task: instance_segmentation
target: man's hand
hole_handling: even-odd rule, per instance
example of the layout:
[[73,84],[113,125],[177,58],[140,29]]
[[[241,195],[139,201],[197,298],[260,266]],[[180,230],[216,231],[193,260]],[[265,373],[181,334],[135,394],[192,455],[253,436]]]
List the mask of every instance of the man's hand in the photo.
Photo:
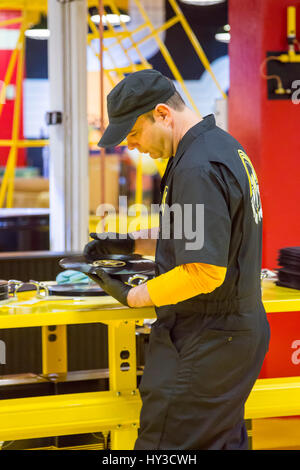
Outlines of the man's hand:
[[97,259],[103,255],[112,254],[133,254],[135,245],[135,240],[128,234],[123,234],[121,235],[117,233],[107,232],[103,233],[90,233],[90,237],[94,239],[85,245],[83,253],[85,257],[88,261],[93,261]]
[[149,294],[146,283],[140,285],[135,287],[131,287],[124,283],[118,280],[113,278],[102,269],[98,268],[96,271],[98,275],[92,274],[87,274],[87,276],[97,283],[105,292],[117,300],[124,305],[131,307],[135,307],[154,306]]
[[113,297],[117,300],[122,304],[128,306],[127,296],[128,296],[129,291],[133,288],[118,280],[113,278],[102,269],[100,268],[96,270],[97,275],[91,274],[86,274],[94,281],[108,294]]

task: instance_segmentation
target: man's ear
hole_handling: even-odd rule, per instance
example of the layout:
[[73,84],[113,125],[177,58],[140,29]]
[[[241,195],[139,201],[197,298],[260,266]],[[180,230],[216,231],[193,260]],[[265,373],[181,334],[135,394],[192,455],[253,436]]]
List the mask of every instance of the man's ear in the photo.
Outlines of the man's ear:
[[172,113],[171,108],[167,105],[163,103],[158,103],[153,111],[153,116],[156,121],[163,122],[168,125],[172,123],[173,118],[172,117]]

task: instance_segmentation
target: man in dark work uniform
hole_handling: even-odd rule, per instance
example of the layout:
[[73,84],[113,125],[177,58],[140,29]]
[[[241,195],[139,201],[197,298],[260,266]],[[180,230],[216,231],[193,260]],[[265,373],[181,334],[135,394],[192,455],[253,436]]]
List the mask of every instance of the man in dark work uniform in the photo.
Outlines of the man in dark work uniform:
[[216,126],[213,114],[201,119],[186,106],[171,81],[155,70],[144,70],[130,75],[120,82],[108,96],[109,125],[99,142],[99,146],[110,147],[120,144],[126,137],[129,149],[137,148],[140,152],[149,153],[152,159],[163,158],[169,160],[161,183],[160,224],[156,240],[142,238],[138,232],[115,238],[92,234],[94,240],[85,246],[86,258],[94,259],[105,253],[146,253],[147,245],[156,243],[156,277],[144,284],[131,288],[99,269],[97,281],[106,292],[130,307],[154,305],[158,317],[151,329],[149,350],[140,387],[142,406],[139,435],[134,449],[247,449],[247,435],[244,422],[244,404],[257,378],[267,350],[269,341],[269,328],[261,298],[262,211],[257,178],[251,162],[241,145],[231,136]]

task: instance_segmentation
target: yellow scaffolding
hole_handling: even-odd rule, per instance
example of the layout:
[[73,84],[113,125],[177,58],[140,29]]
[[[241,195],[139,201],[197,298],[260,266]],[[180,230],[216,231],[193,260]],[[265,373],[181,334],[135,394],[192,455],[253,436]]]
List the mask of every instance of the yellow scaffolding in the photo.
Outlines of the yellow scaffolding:
[[[104,31],[102,20],[98,29],[88,13],[87,18],[87,23],[91,30],[87,34],[87,42],[100,62],[100,78],[101,82],[100,91],[101,109],[103,109],[103,74],[107,78],[112,88],[128,73],[147,68],[151,68],[151,64],[146,60],[139,48],[142,43],[151,38],[155,39],[162,54],[174,78],[180,85],[194,111],[201,117],[200,112],[186,86],[183,78],[170,53],[160,37],[160,33],[167,30],[176,24],[180,23],[200,60],[224,98],[226,97],[211,68],[208,60],[198,40],[189,25],[180,8],[175,0],[168,0],[174,12],[174,16],[157,28],[153,25],[141,0],[134,0],[140,14],[144,22],[133,30],[129,30],[126,24],[121,19],[121,30],[116,30],[111,23],[107,21],[107,30]],[[0,117],[3,107],[5,88],[10,82],[14,70],[17,63],[17,79],[12,132],[12,139],[0,139],[0,147],[10,147],[10,150],[0,190],[0,207],[3,207],[6,197],[6,207],[12,207],[13,201],[13,194],[17,149],[29,147],[41,147],[49,145],[49,140],[22,140],[18,139],[21,101],[22,75],[24,56],[24,34],[26,29],[38,21],[39,15],[47,13],[47,0],[0,0],[0,9],[13,10],[24,12],[20,16],[0,22],[0,27],[12,24],[21,23],[19,38],[16,47],[12,53],[6,73],[0,97]],[[114,45],[119,45],[128,60],[129,65],[125,67],[119,67],[114,62],[114,69],[104,69],[102,55],[104,50],[112,60],[111,49]],[[139,157],[136,176],[136,203],[141,203],[143,191],[142,184],[142,158]],[[103,12],[106,13],[105,8],[109,7],[114,14],[120,15],[119,5],[121,0],[103,0],[102,4]],[[158,171],[161,177],[168,162],[155,160]],[[138,41],[134,41],[134,35],[146,28],[151,32]],[[95,51],[92,44],[93,39],[101,40],[100,54]],[[136,64],[131,58],[129,52],[133,48],[138,55],[140,63]],[[100,6],[98,0],[87,0],[87,8]],[[116,38],[108,47],[103,44],[105,38]],[[124,38],[129,38],[132,44],[126,49],[123,43]],[[102,172],[104,175],[104,152],[102,152]],[[101,132],[103,132],[103,115],[101,117]],[[121,144],[126,145],[126,140]]]

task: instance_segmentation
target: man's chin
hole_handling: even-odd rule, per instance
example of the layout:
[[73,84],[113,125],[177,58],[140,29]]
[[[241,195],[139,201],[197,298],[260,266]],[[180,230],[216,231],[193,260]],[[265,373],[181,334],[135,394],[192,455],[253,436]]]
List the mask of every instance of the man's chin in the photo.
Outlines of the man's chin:
[[150,153],[148,154],[152,159],[156,160],[157,159],[166,159],[170,157],[162,154],[160,155],[156,154],[152,154]]

